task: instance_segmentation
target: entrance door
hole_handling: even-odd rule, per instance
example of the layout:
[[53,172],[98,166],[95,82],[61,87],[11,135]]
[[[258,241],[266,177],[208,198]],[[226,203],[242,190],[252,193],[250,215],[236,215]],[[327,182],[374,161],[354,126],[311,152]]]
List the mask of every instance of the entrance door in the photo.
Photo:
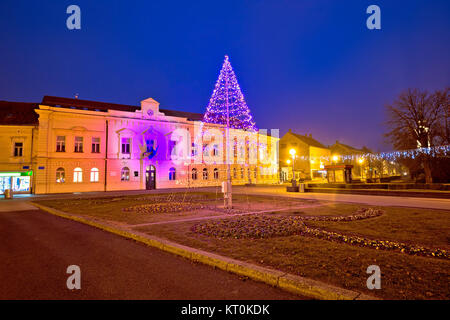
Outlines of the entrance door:
[[146,189],[149,190],[156,189],[156,169],[152,164],[151,166],[147,166],[146,171]]

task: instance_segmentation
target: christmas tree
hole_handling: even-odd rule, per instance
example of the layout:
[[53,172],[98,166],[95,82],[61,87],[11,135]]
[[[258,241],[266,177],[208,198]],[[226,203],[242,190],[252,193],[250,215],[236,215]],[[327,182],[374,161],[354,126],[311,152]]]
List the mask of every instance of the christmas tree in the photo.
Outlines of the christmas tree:
[[229,128],[232,128],[255,132],[257,128],[242,93],[234,72],[229,61],[228,55],[225,59],[213,92],[211,97],[205,114],[203,118],[204,122],[227,125],[227,114],[228,112]]

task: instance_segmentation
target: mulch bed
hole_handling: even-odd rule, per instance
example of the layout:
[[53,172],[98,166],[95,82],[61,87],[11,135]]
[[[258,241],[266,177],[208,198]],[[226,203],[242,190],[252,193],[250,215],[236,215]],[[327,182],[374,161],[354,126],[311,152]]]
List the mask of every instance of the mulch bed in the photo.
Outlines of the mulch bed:
[[348,235],[316,228],[309,227],[305,222],[310,221],[336,221],[345,222],[373,218],[382,215],[382,211],[377,209],[367,208],[362,208],[351,215],[345,216],[281,216],[251,215],[199,223],[192,226],[191,231],[211,237],[222,238],[231,238],[240,239],[244,238],[255,239],[299,235],[318,238],[330,241],[371,248],[378,250],[387,250],[396,251],[411,255],[416,255],[446,259],[450,259],[450,254],[442,249],[435,249],[386,240],[372,239],[354,235]]

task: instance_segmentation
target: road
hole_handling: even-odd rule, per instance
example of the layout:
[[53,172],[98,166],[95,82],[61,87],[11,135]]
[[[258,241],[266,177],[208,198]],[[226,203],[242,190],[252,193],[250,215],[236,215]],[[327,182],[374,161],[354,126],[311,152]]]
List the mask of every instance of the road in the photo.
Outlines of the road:
[[[301,299],[303,298],[256,281],[242,279],[238,276],[200,264],[193,263],[188,260],[103,231],[83,224],[57,217],[39,210],[0,212],[0,299],[220,299],[256,299],[260,300],[275,299]],[[68,265],[78,265],[81,269],[81,290],[71,290],[65,286],[69,276],[66,272]]]
[[450,210],[450,199],[426,198],[409,197],[387,196],[365,195],[328,193],[316,193],[312,192],[302,193],[298,193],[286,192],[286,186],[272,186],[244,187],[238,186],[233,188],[234,192],[243,194],[266,195],[272,195],[308,199],[332,201],[363,204],[379,206],[395,206],[421,208]]

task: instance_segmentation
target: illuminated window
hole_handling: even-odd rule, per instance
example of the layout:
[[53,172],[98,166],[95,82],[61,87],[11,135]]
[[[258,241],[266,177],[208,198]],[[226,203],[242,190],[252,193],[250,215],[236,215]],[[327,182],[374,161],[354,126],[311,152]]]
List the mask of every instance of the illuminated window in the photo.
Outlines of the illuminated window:
[[65,152],[65,136],[57,136],[56,145],[56,152]]
[[79,168],[75,168],[74,171],[73,182],[78,183],[82,182],[82,169],[78,167]]
[[169,180],[172,181],[176,180],[176,169],[172,167],[172,168],[169,169]]
[[192,157],[197,156],[198,152],[197,154],[197,147],[195,143],[193,141],[192,146],[191,155]]
[[208,180],[208,171],[205,167],[203,170],[203,180]]
[[198,169],[194,168],[192,170],[192,180],[197,180],[197,170]]
[[124,154],[130,154],[131,150],[131,138],[122,138],[121,141],[121,153]]
[[93,137],[92,140],[92,153],[100,153],[100,138],[98,137]]
[[98,182],[99,180],[99,170],[96,168],[92,168],[90,174],[90,181],[93,182]]
[[15,142],[14,147],[14,157],[22,157],[23,155],[23,143],[21,142]]
[[215,167],[213,173],[214,171],[214,178],[215,180],[219,179],[219,170],[216,168]]
[[219,154],[219,146],[216,144],[214,144],[213,149],[213,156],[218,156]]
[[61,167],[56,170],[56,183],[64,183],[65,181],[65,172],[64,168],[61,168]]
[[74,152],[80,153],[83,152],[83,137],[76,136],[75,139]]
[[129,181],[130,179],[130,169],[127,167],[123,167],[121,170],[121,181]]

